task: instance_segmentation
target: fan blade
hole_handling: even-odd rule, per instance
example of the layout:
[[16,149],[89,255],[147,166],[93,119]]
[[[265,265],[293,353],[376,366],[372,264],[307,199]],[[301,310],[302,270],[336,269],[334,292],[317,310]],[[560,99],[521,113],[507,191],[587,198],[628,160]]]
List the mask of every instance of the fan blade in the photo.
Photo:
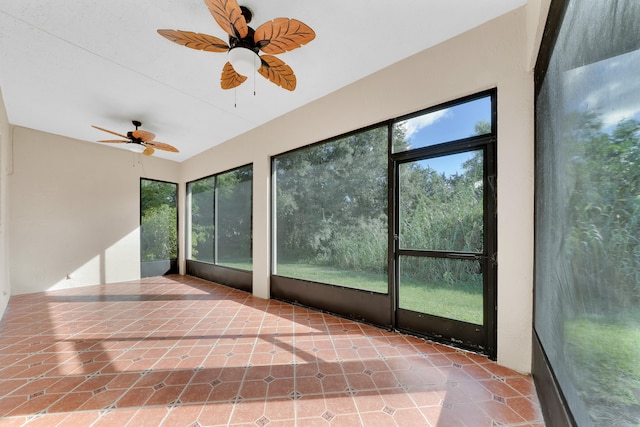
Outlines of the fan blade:
[[193,49],[211,52],[227,52],[229,48],[228,44],[224,41],[216,37],[207,34],[178,30],[169,30],[161,29],[156,32],[167,39],[176,43]]
[[179,150],[173,146],[172,145],[156,141],[149,141],[145,143],[145,144],[159,150],[167,151],[172,152],[179,152]]
[[222,29],[230,35],[236,38],[241,39],[247,36],[248,32],[248,27],[245,19],[239,6],[235,0],[204,0],[211,14]]
[[141,153],[144,155],[151,156],[154,152],[155,151],[152,147],[148,146],[146,146],[145,150]]
[[99,140],[96,142],[107,143],[128,143],[132,141],[127,140]]
[[315,33],[310,27],[298,20],[286,18],[276,18],[275,20],[267,22],[261,25],[255,30],[254,39],[256,44],[264,53],[271,54],[278,54],[290,51],[310,42],[315,38]]
[[154,140],[156,135],[152,133],[147,131],[140,130],[136,130],[132,132],[132,136],[146,143]]
[[238,86],[248,79],[246,77],[241,75],[236,72],[229,61],[224,65],[221,77],[221,85],[222,89],[229,89],[234,88]]
[[292,69],[285,63],[277,57],[269,55],[264,55],[260,57],[262,61],[262,65],[258,70],[259,73],[273,83],[292,92],[296,87],[296,77]]
[[113,131],[106,129],[93,125],[92,126],[92,127],[105,132],[110,133],[114,135],[119,136],[126,139],[129,138],[125,135],[123,135]]

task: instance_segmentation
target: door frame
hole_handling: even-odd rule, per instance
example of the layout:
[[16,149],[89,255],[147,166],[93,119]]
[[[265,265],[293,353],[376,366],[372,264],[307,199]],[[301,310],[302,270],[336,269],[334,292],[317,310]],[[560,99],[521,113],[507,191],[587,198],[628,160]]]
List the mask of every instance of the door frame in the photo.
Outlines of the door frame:
[[[179,232],[179,217],[180,215],[178,207],[179,189],[178,183],[163,180],[140,177],[139,184],[139,216],[140,238],[140,277],[144,278],[161,276],[175,274],[179,274],[179,269],[178,260],[180,255]],[[175,186],[176,198],[176,258],[163,260],[147,261],[142,261],[142,243],[143,233],[142,228],[143,218],[142,191],[143,181],[148,181],[171,185]]]
[[[389,144],[389,245],[388,252],[389,290],[393,329],[427,337],[432,340],[470,349],[484,354],[495,360],[497,353],[497,185],[497,91],[493,89],[437,106],[410,116],[397,119],[394,122],[450,107],[485,97],[491,96],[491,133],[398,153],[391,153],[392,140]],[[399,256],[424,256],[456,259],[456,251],[427,251],[400,249],[398,237],[400,229],[399,206],[399,164],[471,151],[483,149],[484,169],[483,183],[485,190],[483,203],[484,239],[484,249],[482,255],[469,257],[466,253],[458,253],[461,259],[474,259],[481,262],[483,275],[483,325],[477,325],[453,319],[448,319],[433,315],[405,310],[399,308]],[[430,328],[426,330],[424,326],[427,322]]]

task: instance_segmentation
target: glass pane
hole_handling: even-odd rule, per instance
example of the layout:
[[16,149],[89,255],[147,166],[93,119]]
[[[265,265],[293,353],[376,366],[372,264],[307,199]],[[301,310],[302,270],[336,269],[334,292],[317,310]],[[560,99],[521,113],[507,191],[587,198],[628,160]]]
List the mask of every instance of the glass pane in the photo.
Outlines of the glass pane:
[[461,251],[483,253],[483,177],[484,171],[483,150],[468,152],[401,164],[399,169],[400,183],[400,249],[419,249]]
[[640,42],[637,29],[640,24],[640,1],[621,0],[616,2],[570,1],[538,100],[537,116],[536,217],[536,276],[535,328],[560,386],[578,425],[611,426],[640,426],[640,79]]
[[218,175],[217,186],[217,201],[216,205],[217,221],[217,264],[247,270],[252,270],[252,167],[248,166],[226,173]]
[[437,258],[416,257],[400,256],[400,265],[399,308],[482,325],[483,323],[483,276],[480,261]]
[[191,255],[190,259],[200,261],[214,263],[214,197],[215,177],[209,177],[190,183],[188,189],[191,195]]
[[435,111],[393,124],[393,145],[392,149],[394,153],[425,147],[466,138],[473,136],[482,135],[491,133],[491,97],[487,97]]
[[177,260],[177,184],[143,179],[141,183],[141,261]]
[[387,169],[388,133],[384,126],[325,143],[316,145],[279,156],[274,161],[275,231],[276,247],[274,257],[274,274],[385,293],[388,289],[387,270],[388,225],[387,216]]

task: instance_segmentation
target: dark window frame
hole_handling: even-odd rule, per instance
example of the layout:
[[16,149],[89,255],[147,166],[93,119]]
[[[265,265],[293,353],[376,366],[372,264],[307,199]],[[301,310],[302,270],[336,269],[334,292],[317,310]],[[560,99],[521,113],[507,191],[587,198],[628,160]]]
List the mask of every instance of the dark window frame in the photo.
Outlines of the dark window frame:
[[[213,243],[213,262],[196,260],[189,258],[185,258],[186,268],[186,274],[232,287],[243,291],[252,292],[253,274],[253,270],[246,270],[218,264],[218,250],[217,245],[218,239],[217,226],[218,216],[216,204],[218,195],[218,176],[234,172],[243,169],[250,168],[252,172],[252,181],[250,198],[251,200],[251,210],[250,227],[251,241],[250,245],[253,250],[253,163],[249,163],[189,181],[185,185],[185,194],[187,198],[190,196],[190,186],[199,181],[214,178],[213,198],[214,202],[213,211],[214,230]],[[185,249],[192,244],[190,235],[191,227],[185,231]],[[191,225],[191,217],[190,204],[185,205],[187,219],[188,217]]]
[[140,177],[139,182],[139,215],[140,237],[140,243],[142,240],[142,221],[143,217],[142,196],[142,189],[143,181],[148,181],[174,185],[175,187],[176,211],[176,258],[171,258],[167,260],[142,261],[142,244],[140,250],[141,277],[151,277],[160,275],[175,274],[179,273],[178,259],[180,258],[179,229],[179,219],[180,215],[178,207],[179,189],[179,184],[171,181]]

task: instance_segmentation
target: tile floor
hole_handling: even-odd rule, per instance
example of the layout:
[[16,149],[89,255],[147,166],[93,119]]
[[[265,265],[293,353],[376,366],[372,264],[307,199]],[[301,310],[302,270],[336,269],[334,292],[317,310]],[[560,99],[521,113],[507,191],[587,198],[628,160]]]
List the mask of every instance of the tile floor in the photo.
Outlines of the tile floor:
[[13,296],[0,325],[0,426],[253,426],[439,426],[544,426],[531,378],[499,366],[484,357],[276,301],[256,299],[249,294],[190,277],[170,276],[130,282]]

